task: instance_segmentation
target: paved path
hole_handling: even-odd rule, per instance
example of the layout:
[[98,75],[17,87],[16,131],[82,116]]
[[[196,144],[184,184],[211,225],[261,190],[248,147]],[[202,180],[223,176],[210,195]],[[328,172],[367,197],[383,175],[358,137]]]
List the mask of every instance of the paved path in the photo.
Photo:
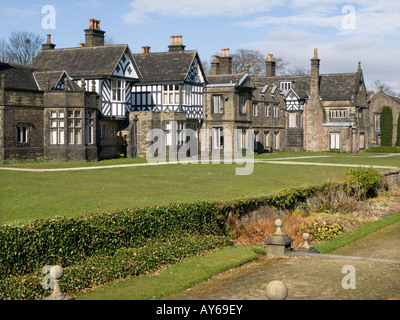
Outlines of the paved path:
[[[288,288],[288,295],[287,300],[377,300],[400,299],[400,221],[331,253],[333,256],[320,255],[319,257],[309,256],[294,256],[282,258],[271,258],[265,257],[255,263],[251,263],[234,270],[222,274],[190,290],[186,294],[176,297],[176,299],[185,300],[195,299],[206,300],[266,300],[265,287],[272,280],[282,280]],[[349,278],[350,270],[355,272],[355,289],[345,287],[351,284]]]
[[[73,167],[71,168],[55,168],[51,169],[49,168],[39,169],[19,168],[15,168],[11,166],[4,167],[0,166],[0,170],[16,171],[29,172],[48,172],[73,171],[103,169],[121,168],[132,167],[149,166],[160,165],[193,163],[194,160],[190,161],[180,161],[158,162],[150,162],[131,164],[112,165],[104,166]],[[307,162],[286,161],[288,160],[305,159],[314,159],[330,157],[331,156],[305,156],[301,157],[276,158],[270,159],[238,159],[236,160],[260,163],[285,164],[290,165],[304,165],[344,167],[371,167],[381,169],[386,169],[393,170],[398,169],[398,167],[392,166],[368,165],[350,164],[323,163]],[[400,156],[399,154],[391,154],[387,155],[384,155],[384,157],[393,156]],[[213,159],[208,159],[208,163],[212,163]],[[222,163],[224,160],[216,159]],[[201,160],[197,162],[201,165]],[[231,159],[228,163],[232,163]],[[235,163],[234,159],[233,163]]]

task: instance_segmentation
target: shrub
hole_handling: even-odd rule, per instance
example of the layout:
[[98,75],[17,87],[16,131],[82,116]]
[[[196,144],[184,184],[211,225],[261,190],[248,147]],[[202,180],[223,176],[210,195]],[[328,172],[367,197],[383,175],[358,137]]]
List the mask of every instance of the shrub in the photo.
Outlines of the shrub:
[[393,130],[393,117],[392,110],[390,107],[384,106],[382,110],[380,119],[381,137],[381,146],[392,146]]
[[313,221],[309,223],[308,228],[308,234],[309,232],[311,238],[319,241],[328,240],[333,238],[343,233],[343,228],[341,225],[337,224],[329,224],[325,221],[324,220],[320,221]]
[[371,167],[367,168],[362,167],[358,168],[348,168],[346,171],[345,178],[347,185],[345,191],[352,196],[355,196],[359,199],[374,197],[376,196],[383,180],[382,175],[376,170]]

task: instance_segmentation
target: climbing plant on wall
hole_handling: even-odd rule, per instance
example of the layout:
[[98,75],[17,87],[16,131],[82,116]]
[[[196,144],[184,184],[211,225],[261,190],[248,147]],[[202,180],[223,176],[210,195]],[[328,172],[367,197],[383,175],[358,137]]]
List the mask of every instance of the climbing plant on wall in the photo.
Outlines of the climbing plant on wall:
[[392,146],[393,126],[393,117],[392,110],[389,106],[384,106],[382,110],[382,111],[380,119],[381,139],[381,146]]
[[400,146],[400,113],[399,111],[397,126],[397,135],[396,146]]

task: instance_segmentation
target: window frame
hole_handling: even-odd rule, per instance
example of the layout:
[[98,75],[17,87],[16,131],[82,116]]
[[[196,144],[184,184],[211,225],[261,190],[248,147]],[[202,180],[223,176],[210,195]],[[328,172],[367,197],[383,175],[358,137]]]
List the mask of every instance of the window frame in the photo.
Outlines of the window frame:
[[16,137],[17,145],[20,146],[24,146],[29,145],[30,141],[30,128],[31,126],[32,125],[19,123],[20,124],[16,124]]
[[67,129],[68,145],[82,145],[83,130],[83,121],[84,121],[83,117],[82,110],[68,110],[67,113]]
[[254,117],[258,117],[259,115],[259,103],[253,103],[252,106],[253,111],[252,109],[253,118]]
[[240,115],[246,115],[247,113],[247,102],[246,95],[244,94],[240,94],[239,97],[239,111]]
[[173,84],[169,85],[164,85],[163,88],[163,105],[179,105],[180,103],[180,89],[178,84]]
[[[224,114],[225,109],[224,106],[224,96],[222,95],[212,95],[212,102],[213,110],[212,108],[213,114]],[[218,101],[217,111],[216,109],[216,101]],[[221,106],[222,104],[222,108]]]
[[[64,110],[50,110],[50,139],[49,144],[54,146],[61,145],[65,145],[66,140],[65,137],[65,128],[66,114]],[[52,115],[57,114],[54,116]]]
[[380,123],[381,115],[379,114],[375,114],[374,117],[374,130],[375,132],[379,132],[380,134],[381,130]]
[[124,95],[125,89],[125,81],[120,79],[111,79],[111,101],[114,102],[124,102],[125,100],[125,93]]

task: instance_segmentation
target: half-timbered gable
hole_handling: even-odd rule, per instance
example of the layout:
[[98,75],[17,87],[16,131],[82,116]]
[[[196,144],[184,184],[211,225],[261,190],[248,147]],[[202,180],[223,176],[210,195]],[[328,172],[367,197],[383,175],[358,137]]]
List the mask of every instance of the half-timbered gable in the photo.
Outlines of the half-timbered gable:
[[139,73],[132,58],[128,45],[111,45],[113,46],[86,47],[52,50],[42,50],[34,60],[32,66],[42,71],[66,70],[72,80],[80,86],[85,82],[86,88],[91,91],[96,91],[100,96],[100,110],[102,116],[112,118],[126,118],[126,112],[130,110],[131,102],[131,89],[133,83],[139,81]]
[[174,112],[185,112],[188,120],[201,120],[203,117],[203,94],[206,78],[197,51],[173,51],[169,52],[133,54],[133,58],[139,69],[143,80],[132,87],[132,111]]

